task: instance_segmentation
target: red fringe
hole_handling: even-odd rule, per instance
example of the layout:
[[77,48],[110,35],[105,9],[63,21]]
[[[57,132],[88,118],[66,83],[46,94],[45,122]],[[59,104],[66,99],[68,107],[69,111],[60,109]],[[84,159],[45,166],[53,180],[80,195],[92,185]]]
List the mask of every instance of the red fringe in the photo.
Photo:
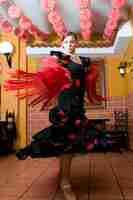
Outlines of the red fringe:
[[[7,72],[9,74],[10,78],[9,80],[4,81],[3,87],[4,85],[5,90],[10,91],[20,90],[16,95],[20,99],[24,98],[28,96],[33,96],[35,97],[33,101],[32,100],[31,105],[35,105],[41,102],[43,102],[43,107],[46,106],[53,97],[57,96],[64,87],[70,85],[70,76],[69,71],[57,63],[55,58],[51,56],[49,56],[44,59],[43,60],[41,68],[36,72],[38,73],[28,73],[21,70],[12,70],[12,69]],[[21,91],[22,90],[24,90],[25,91]]]
[[[64,87],[69,87],[71,83],[70,80],[70,73],[67,69],[63,67],[58,63],[57,62],[55,57],[49,56],[42,60],[42,65],[39,70],[35,73],[28,73],[21,70],[12,69],[7,71],[11,79],[4,81],[3,87],[4,85],[5,90],[10,91],[15,91],[19,90],[20,92],[15,95],[20,99],[22,99],[29,96],[33,96],[35,98],[34,99],[31,103],[32,107],[33,106],[40,103],[41,102],[43,102],[43,108],[50,102],[52,98],[57,96],[61,91]],[[95,101],[102,102],[100,101],[106,100],[106,98],[96,94],[96,83],[99,76],[99,74],[98,69],[96,64],[92,64],[89,71],[87,73],[86,71],[85,80],[85,86],[87,93],[88,98],[90,102],[95,103]]]

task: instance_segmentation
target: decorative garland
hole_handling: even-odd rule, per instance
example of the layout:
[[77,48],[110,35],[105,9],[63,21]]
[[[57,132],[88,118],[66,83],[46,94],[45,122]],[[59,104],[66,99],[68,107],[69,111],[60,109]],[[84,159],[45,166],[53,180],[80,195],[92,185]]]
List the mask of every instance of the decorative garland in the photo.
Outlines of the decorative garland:
[[121,7],[123,7],[126,3],[127,0],[112,0],[112,8],[108,16],[108,19],[106,24],[105,27],[103,35],[103,38],[108,39],[110,39],[112,36],[115,30],[118,26],[119,21],[120,17],[120,11]]
[[92,13],[90,7],[90,0],[79,0],[80,8],[80,26],[81,34],[83,38],[83,39],[88,40],[90,39],[92,31]]
[[8,20],[6,20],[1,14],[0,19],[0,29],[7,33],[8,33],[13,31],[13,26],[10,24]]
[[59,15],[56,4],[56,0],[48,0],[48,19],[49,21],[52,25],[54,30],[61,39],[67,34],[67,30],[63,21],[63,18]]
[[[48,19],[49,21],[52,25],[54,30],[58,35],[61,39],[62,38],[66,35],[67,31],[67,30],[64,23],[62,18],[59,14],[57,9],[56,0],[41,0],[41,5],[44,10],[47,9],[48,13]],[[92,15],[91,11],[89,7],[90,3],[90,0],[78,0],[78,2],[80,9],[80,24],[81,34],[83,38],[83,39],[87,40],[91,38],[90,37],[92,32]]]
[[[7,12],[9,17],[13,20],[16,20],[18,22],[18,26],[14,29],[14,33],[20,38],[25,40],[29,40],[29,39],[32,35],[33,37],[36,36],[42,37],[43,39],[47,39],[48,33],[45,33],[41,31],[34,25],[33,25],[31,21],[28,17],[24,16],[20,8],[16,6],[16,5],[12,3],[8,0],[0,0],[0,4],[1,6],[5,4],[6,4],[7,8],[8,8]],[[10,22],[3,17],[0,17],[0,27],[3,31],[8,32],[12,32],[13,30],[13,28]]]
[[15,19],[20,18],[22,14],[21,9],[19,8],[15,5],[11,5],[8,9],[8,16],[10,16],[10,18]]
[[0,0],[0,4],[7,2],[7,0]]
[[[18,21],[18,25],[14,30],[15,34],[20,38],[27,40],[31,37],[30,36],[36,37],[37,36],[43,38],[45,41],[48,37],[48,33],[43,32],[38,29],[37,26],[33,25],[31,21],[28,17],[24,16],[23,13],[20,8],[19,8],[9,0],[0,0],[0,6],[4,5],[5,4],[8,9],[7,11],[8,15],[12,20],[16,20],[17,23]],[[60,38],[61,40],[68,32],[63,20],[63,19],[58,12],[56,0],[39,0],[41,1],[41,5],[43,9],[47,9],[48,15],[48,20],[51,24],[54,30]],[[90,6],[90,1],[92,0],[74,0],[77,1],[80,9],[80,28],[81,36],[82,36],[84,40],[90,40],[90,38],[92,34],[92,14]],[[120,9],[126,4],[127,0],[112,0],[112,8],[110,12],[109,13],[108,18],[103,34],[103,38],[106,39],[111,39],[114,32],[118,25],[121,14],[120,13]],[[9,23],[9,21],[4,18],[0,16],[0,27],[3,31],[8,32],[9,32],[13,31],[13,27],[11,23]]]

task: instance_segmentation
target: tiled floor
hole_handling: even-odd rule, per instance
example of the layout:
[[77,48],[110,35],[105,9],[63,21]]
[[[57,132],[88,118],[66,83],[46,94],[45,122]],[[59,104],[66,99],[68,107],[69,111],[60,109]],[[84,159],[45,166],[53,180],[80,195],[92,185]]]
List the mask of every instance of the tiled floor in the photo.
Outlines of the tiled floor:
[[[117,153],[97,154],[90,154],[82,156],[76,156],[73,160],[71,173],[71,177],[73,188],[79,200],[133,200],[133,153],[130,152],[121,154]],[[59,169],[59,163],[56,158],[48,159],[28,159],[24,161],[17,160],[14,155],[4,157],[0,157],[0,200],[52,200],[55,193],[57,184]],[[63,194],[59,189],[54,200],[63,200]]]

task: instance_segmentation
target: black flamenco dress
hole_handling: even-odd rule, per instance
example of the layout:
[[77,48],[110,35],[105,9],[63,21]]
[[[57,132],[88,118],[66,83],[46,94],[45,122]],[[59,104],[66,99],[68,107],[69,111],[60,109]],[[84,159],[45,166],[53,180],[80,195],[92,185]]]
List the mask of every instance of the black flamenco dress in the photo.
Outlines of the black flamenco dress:
[[85,75],[88,68],[90,64],[90,60],[87,58],[81,57],[81,64],[76,63],[68,56],[65,57],[63,53],[59,52],[51,52],[51,55],[56,55],[59,59],[64,68],[65,68],[69,71],[71,79],[71,83],[68,87],[64,87],[60,92],[57,98],[57,104],[50,110],[49,115],[49,120],[52,124],[48,127],[43,129],[34,135],[31,143],[22,149],[17,152],[17,157],[20,159],[24,159],[28,156],[33,158],[42,157],[46,157],[59,156],[63,154],[74,153],[85,153],[95,151],[108,151],[111,147],[111,142],[109,134],[103,130],[99,130],[96,125],[92,124],[85,116],[84,104],[85,84]]

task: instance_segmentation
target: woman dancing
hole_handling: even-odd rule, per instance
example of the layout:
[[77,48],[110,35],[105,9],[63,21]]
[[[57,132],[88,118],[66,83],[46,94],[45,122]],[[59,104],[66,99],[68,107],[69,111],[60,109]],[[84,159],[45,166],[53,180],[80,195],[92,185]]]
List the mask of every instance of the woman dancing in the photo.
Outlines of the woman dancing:
[[[71,162],[73,153],[85,153],[97,150],[106,150],[110,149],[111,142],[108,135],[102,133],[97,128],[90,124],[85,115],[84,104],[84,95],[86,90],[88,98],[91,102],[104,100],[104,98],[96,94],[96,83],[98,76],[97,66],[95,64],[91,64],[90,59],[85,57],[80,57],[75,54],[75,49],[77,45],[77,38],[74,33],[70,33],[63,39],[62,46],[63,51],[51,51],[51,55],[46,58],[42,61],[42,66],[37,73],[34,74],[21,71],[10,72],[12,79],[5,81],[4,86],[7,90],[23,89],[28,88],[28,90],[24,93],[19,93],[19,99],[28,96],[37,96],[31,103],[31,105],[35,105],[43,101],[42,111],[52,98],[57,97],[57,104],[49,111],[49,118],[51,125],[35,134],[31,143],[18,151],[16,154],[19,159],[25,159],[29,156],[33,158],[59,156],[61,159],[61,178],[60,185],[64,192],[66,199],[74,200],[76,198],[71,189],[71,185],[69,179]],[[19,77],[19,80],[13,79]]]

